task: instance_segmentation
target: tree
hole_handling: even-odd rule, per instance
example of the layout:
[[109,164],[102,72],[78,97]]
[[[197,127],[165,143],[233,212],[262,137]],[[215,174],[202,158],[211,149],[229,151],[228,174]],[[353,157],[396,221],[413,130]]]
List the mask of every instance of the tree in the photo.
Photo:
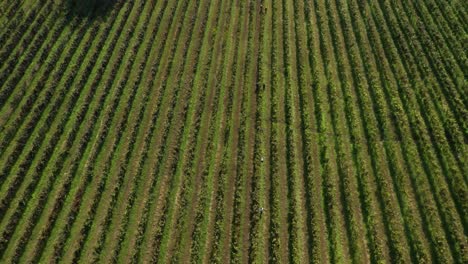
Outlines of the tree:
[[82,15],[88,15],[108,9],[114,3],[118,1],[114,0],[66,0],[66,4],[68,9],[75,13]]

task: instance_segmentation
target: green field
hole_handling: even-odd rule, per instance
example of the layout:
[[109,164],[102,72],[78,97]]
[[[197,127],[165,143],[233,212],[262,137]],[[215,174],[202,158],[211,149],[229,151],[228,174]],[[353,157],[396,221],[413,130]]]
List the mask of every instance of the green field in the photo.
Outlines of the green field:
[[92,8],[69,4],[71,0],[0,0],[0,263],[406,263],[468,263],[468,1],[451,0],[160,0],[108,1]]

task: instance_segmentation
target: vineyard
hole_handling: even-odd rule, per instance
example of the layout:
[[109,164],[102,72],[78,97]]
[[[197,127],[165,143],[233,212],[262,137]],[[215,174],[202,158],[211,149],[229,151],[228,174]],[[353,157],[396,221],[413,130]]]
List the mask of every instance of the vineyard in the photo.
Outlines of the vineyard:
[[79,10],[67,0],[0,0],[0,263],[427,263],[468,263],[468,2],[435,0],[117,0]]

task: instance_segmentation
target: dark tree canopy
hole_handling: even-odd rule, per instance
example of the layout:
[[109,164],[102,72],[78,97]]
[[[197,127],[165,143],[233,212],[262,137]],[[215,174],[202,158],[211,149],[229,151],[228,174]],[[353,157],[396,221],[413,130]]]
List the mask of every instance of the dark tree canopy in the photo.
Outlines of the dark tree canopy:
[[69,10],[73,13],[75,13],[81,15],[90,15],[103,12],[109,9],[113,4],[117,2],[117,0],[66,0],[66,4]]

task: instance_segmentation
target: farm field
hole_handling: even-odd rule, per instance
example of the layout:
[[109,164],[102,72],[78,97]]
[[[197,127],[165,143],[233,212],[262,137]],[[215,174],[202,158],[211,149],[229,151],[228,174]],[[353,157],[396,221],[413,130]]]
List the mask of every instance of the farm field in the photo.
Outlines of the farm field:
[[0,0],[0,263],[468,263],[468,2],[435,0],[162,0],[108,1],[91,8],[70,4],[70,0]]

